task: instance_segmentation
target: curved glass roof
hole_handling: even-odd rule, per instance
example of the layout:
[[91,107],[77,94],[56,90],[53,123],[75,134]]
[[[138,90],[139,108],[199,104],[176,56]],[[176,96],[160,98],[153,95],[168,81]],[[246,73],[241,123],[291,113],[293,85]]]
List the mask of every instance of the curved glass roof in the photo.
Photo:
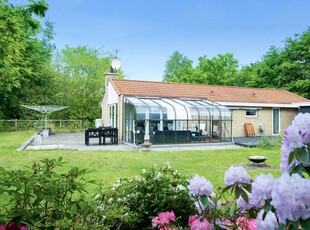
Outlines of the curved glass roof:
[[230,110],[226,107],[217,103],[204,99],[193,99],[189,98],[185,99],[177,98],[162,98],[140,97],[125,97],[125,102],[130,103],[135,107],[137,115],[137,120],[231,120],[231,114]]

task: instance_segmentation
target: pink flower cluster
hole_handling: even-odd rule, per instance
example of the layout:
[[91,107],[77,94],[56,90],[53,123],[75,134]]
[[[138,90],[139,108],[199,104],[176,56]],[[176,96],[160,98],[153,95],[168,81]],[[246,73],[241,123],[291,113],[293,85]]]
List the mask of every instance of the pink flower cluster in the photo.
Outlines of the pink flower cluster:
[[176,218],[176,217],[173,211],[169,212],[169,211],[165,212],[160,213],[158,217],[154,217],[152,221],[152,227],[155,228],[159,228],[161,230],[173,230],[176,228],[171,228],[167,227],[170,223],[171,222],[175,222]]
[[[157,228],[161,230],[177,230],[177,228],[170,227],[171,222],[173,223],[177,220],[173,211],[170,212],[164,212],[160,213],[158,217],[154,217],[152,221],[152,226],[153,228]],[[189,225],[191,230],[211,230],[213,229],[212,224],[209,223],[206,219],[200,220],[198,216],[196,215],[194,216],[190,216],[188,222]]]
[[237,224],[239,228],[237,229],[244,230],[256,230],[256,220],[254,219],[249,219],[251,220],[248,219],[244,216],[240,216],[237,220]]
[[0,230],[27,230],[29,229],[25,226],[21,226],[16,223],[13,221],[10,222],[10,223],[5,226],[1,225],[0,226]]
[[193,216],[190,216],[189,219],[189,225],[191,230],[212,230],[212,226],[206,219],[202,220],[199,219],[197,215]]
[[[244,216],[239,216],[241,217],[238,217],[235,224],[237,225],[237,229],[240,230],[255,230],[257,229],[256,224],[256,219],[248,219]],[[226,227],[228,227],[228,229],[233,229],[231,228],[235,229],[231,221],[227,219],[225,219],[224,222],[225,226],[227,226],[222,228],[227,229]]]

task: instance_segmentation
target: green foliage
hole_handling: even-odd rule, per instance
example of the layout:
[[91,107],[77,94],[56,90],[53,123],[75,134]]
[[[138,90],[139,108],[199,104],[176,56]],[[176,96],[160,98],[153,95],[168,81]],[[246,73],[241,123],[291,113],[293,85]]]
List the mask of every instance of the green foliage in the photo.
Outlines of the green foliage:
[[34,163],[31,170],[24,170],[10,171],[0,168],[0,194],[1,200],[8,200],[1,204],[0,213],[0,223],[8,223],[11,219],[32,228],[47,229],[63,229],[76,228],[90,224],[88,214],[92,212],[91,207],[85,200],[84,197],[86,186],[91,181],[86,181],[84,177],[88,170],[80,170],[74,167],[65,173],[56,173],[55,168],[63,165],[62,158],[49,160],[49,159],[42,160],[40,163]]
[[188,57],[182,55],[179,51],[175,51],[170,58],[166,63],[166,67],[165,72],[163,77],[163,81],[170,82],[187,82],[191,77],[193,73],[192,62],[192,61],[187,58]]
[[42,28],[40,22],[34,17],[44,17],[48,7],[45,1],[30,1],[29,5],[25,6],[14,6],[6,1],[0,1],[0,92],[0,109],[3,117],[10,118],[19,118],[22,112],[19,106],[23,103],[43,103],[52,95],[48,89],[53,88],[49,72],[51,58],[52,46],[50,42],[53,36],[53,28],[51,23],[46,24],[46,31]]
[[182,82],[200,84],[227,85],[235,85],[237,80],[236,76],[238,72],[238,61],[234,58],[232,54],[219,55],[210,59],[205,56],[198,58],[199,62],[197,66],[194,69],[192,66],[193,61],[189,60],[187,57],[182,55],[179,51],[175,51],[170,58],[166,63],[166,68],[164,76],[162,81],[173,82]]
[[309,99],[310,97],[310,61],[310,27],[305,32],[292,38],[287,38],[283,48],[278,48],[273,46],[267,51],[262,60],[239,69],[238,60],[234,59],[233,54],[219,54],[211,59],[204,56],[198,58],[198,66],[192,67],[193,62],[176,50],[166,63],[166,67],[163,81],[174,82],[181,82],[201,84],[226,85],[261,88],[278,88],[285,89]]
[[281,142],[283,138],[284,137],[280,135],[280,136],[269,138],[271,137],[262,137],[262,139],[258,142],[257,147],[258,148],[266,149],[270,149],[274,147],[279,147],[281,146]]
[[244,86],[247,86],[261,88],[282,88],[310,99],[309,86],[310,88],[310,77],[309,79],[310,71],[310,27],[305,32],[300,35],[295,35],[295,37],[286,39],[284,47],[282,49],[272,46],[264,56],[261,61],[246,67],[239,72],[239,76],[242,80]]
[[223,55],[219,54],[211,59],[209,59],[205,56],[198,58],[199,62],[195,70],[198,71],[198,78],[192,80],[193,83],[205,84],[218,85],[234,85],[237,79],[238,67],[238,60],[234,59],[233,54],[228,53]]
[[85,121],[93,122],[96,118],[101,117],[101,109],[100,104],[104,91],[104,74],[109,71],[110,63],[110,57],[105,53],[98,50],[88,48],[85,46],[79,46],[76,48],[70,48],[68,45],[58,56],[54,64],[55,68],[60,72],[55,77],[57,83],[56,90],[56,96],[60,104],[69,106],[70,108],[62,113],[65,119],[81,119]]
[[[180,218],[176,221],[186,227],[189,216],[196,212],[186,187],[188,183],[187,177],[181,176],[179,172],[171,168],[169,164],[167,163],[161,167],[154,166],[149,172],[143,169],[140,177],[128,178],[122,178],[109,190],[104,190],[95,196],[98,201],[98,206],[104,216],[101,220],[104,224],[110,226],[111,229],[116,229],[116,227],[123,229],[150,229],[152,218],[162,212],[169,210],[174,210],[175,214]],[[112,214],[114,215],[107,215],[107,213]]]

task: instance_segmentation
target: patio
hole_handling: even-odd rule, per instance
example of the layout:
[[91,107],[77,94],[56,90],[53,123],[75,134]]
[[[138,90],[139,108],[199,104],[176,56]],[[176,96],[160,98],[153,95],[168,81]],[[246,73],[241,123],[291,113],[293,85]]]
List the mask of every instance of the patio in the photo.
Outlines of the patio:
[[[85,132],[80,133],[60,133],[62,134],[51,135],[46,138],[42,138],[42,145],[35,146],[30,144],[25,146],[25,149],[31,149],[35,150],[42,149],[57,149],[80,150],[94,150],[117,151],[124,151],[136,149],[138,150],[141,148],[133,145],[128,145],[121,143],[117,145],[108,144],[106,145],[98,145],[98,139],[90,139],[88,147],[85,144]],[[182,144],[160,145],[152,145],[151,151],[171,151],[194,150],[200,150],[223,149],[230,149],[239,148],[241,147],[236,145],[231,142],[226,143],[216,143]]]
[[255,136],[253,137],[235,137],[233,138],[233,142],[237,145],[244,147],[251,148],[255,148],[260,141],[264,138],[268,138],[271,139],[276,138],[278,137],[271,136],[265,137],[259,136]]

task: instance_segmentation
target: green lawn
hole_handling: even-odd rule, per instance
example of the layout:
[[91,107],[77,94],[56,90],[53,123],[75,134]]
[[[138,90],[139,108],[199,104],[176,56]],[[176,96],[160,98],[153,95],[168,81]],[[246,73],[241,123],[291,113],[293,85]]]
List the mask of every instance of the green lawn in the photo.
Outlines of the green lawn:
[[[135,176],[139,174],[142,168],[148,169],[155,164],[159,165],[168,161],[172,167],[184,175],[190,176],[197,174],[204,176],[211,181],[214,186],[222,186],[224,173],[232,165],[245,165],[248,163],[247,156],[254,155],[261,155],[268,156],[267,164],[274,167],[269,169],[256,167],[245,167],[250,175],[254,178],[261,173],[271,173],[276,177],[280,176],[280,172],[278,168],[280,161],[280,151],[279,147],[268,150],[258,149],[246,149],[246,148],[227,150],[210,150],[192,151],[158,152],[122,151],[119,152],[113,151],[75,151],[63,150],[27,151],[17,152],[16,150],[21,144],[32,136],[33,132],[16,132],[12,133],[0,133],[0,166],[9,169],[18,169],[26,166],[30,167],[32,163],[45,158],[57,158],[61,156],[68,163],[60,169],[65,171],[72,167],[84,168],[94,170],[88,174],[89,179],[95,179],[98,183],[102,183],[108,186],[112,185],[118,178]],[[94,187],[89,187],[89,192],[93,193]]]

